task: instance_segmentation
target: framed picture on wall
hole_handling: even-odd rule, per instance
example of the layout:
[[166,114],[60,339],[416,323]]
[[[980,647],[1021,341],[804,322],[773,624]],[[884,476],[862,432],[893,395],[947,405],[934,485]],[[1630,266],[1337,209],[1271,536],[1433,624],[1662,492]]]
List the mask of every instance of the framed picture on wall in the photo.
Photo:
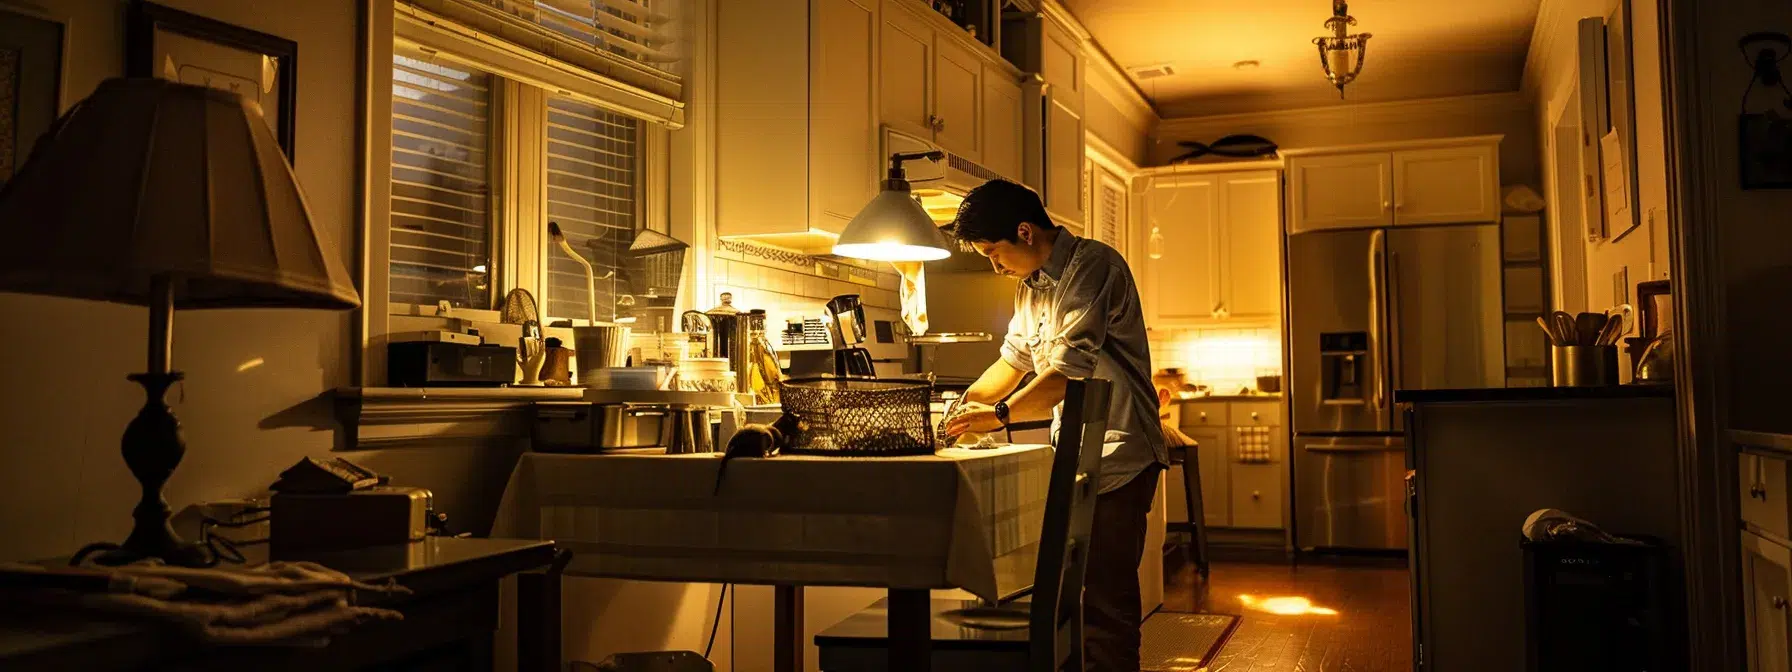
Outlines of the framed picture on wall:
[[294,160],[297,45],[293,41],[141,0],[131,3],[127,16],[126,72],[129,77],[153,77],[236,92],[257,103],[290,162]]
[[60,18],[8,6],[0,6],[0,184],[4,184],[25,162],[38,138],[50,129],[61,109],[67,26]]
[[1605,168],[1609,237],[1615,242],[1624,238],[1643,222],[1640,216],[1639,179],[1637,170],[1634,77],[1632,58],[1630,0],[1618,0],[1615,8],[1605,22],[1605,66],[1606,104],[1610,126],[1602,140],[1602,163]]

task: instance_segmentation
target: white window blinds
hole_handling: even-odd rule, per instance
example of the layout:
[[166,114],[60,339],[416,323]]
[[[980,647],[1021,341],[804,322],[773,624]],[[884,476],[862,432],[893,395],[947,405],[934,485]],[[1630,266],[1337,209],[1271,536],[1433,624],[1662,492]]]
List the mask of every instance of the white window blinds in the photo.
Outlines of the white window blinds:
[[692,0],[397,0],[395,7],[395,32],[400,40],[443,50],[445,56],[475,63],[497,75],[566,95],[581,101],[676,128],[683,126],[682,48],[680,6]]
[[436,63],[420,52],[400,49],[394,53],[391,178],[390,301],[395,304],[434,305],[444,299],[459,307],[490,308],[489,276],[491,233],[488,162],[491,78],[486,73]]
[[1099,240],[1126,254],[1125,244],[1126,216],[1125,208],[1126,194],[1124,185],[1103,171],[1098,183],[1098,194],[1093,235]]
[[[591,262],[599,279],[596,286],[597,321],[615,320],[619,300],[627,301],[622,277],[623,254],[633,238],[640,212],[640,121],[565,97],[555,96],[548,98],[546,139],[548,219],[557,223],[573,248]],[[587,318],[586,283],[583,268],[557,249],[548,250],[545,314],[551,318]]]

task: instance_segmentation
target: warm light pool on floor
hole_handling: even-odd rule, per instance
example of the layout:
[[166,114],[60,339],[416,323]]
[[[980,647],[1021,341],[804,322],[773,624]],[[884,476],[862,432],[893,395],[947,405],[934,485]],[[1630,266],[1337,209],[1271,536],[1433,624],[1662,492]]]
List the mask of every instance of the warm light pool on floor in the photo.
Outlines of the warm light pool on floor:
[[1244,608],[1280,615],[1336,615],[1340,613],[1333,609],[1316,606],[1306,597],[1292,596],[1258,597],[1247,594],[1240,594],[1239,599]]

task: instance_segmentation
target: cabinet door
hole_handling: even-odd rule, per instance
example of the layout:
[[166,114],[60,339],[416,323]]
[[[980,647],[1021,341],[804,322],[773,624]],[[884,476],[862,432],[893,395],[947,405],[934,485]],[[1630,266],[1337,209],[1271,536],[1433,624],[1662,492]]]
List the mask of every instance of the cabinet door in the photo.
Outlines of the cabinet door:
[[1023,116],[1020,85],[1003,70],[992,66],[986,66],[983,73],[983,166],[1012,181],[1022,182],[1022,155],[1025,131]]
[[875,98],[876,74],[872,49],[877,29],[875,0],[860,5],[860,0],[812,0],[811,57],[811,190],[816,216],[810,219],[815,227],[838,233],[874,195],[878,176]]
[[1792,629],[1788,622],[1788,599],[1792,597],[1792,551],[1774,541],[1746,531],[1742,535],[1742,557],[1748,656],[1748,671],[1781,672],[1792,669]]
[[1280,181],[1274,170],[1218,175],[1221,249],[1220,270],[1222,315],[1234,318],[1269,318],[1280,314],[1282,291],[1281,250]]
[[1230,452],[1227,429],[1218,427],[1184,427],[1182,431],[1198,442],[1198,454],[1199,478],[1202,491],[1202,516],[1207,525],[1215,527],[1226,527],[1232,525],[1228,468]]
[[885,0],[884,5],[884,22],[881,30],[879,75],[883,122],[909,134],[929,140],[933,140],[931,88],[931,68],[934,61],[934,32],[921,19],[913,14],[898,0]]
[[1048,213],[1068,224],[1081,225],[1086,221],[1085,202],[1087,198],[1083,178],[1083,167],[1085,160],[1084,122],[1080,108],[1070,106],[1067,101],[1059,96],[1060,90],[1051,88],[1046,96],[1045,135],[1045,188],[1042,195]]
[[1289,202],[1292,211],[1288,226],[1289,233],[1323,229],[1361,228],[1390,225],[1392,221],[1392,155],[1385,153],[1292,158],[1289,163]]
[[1399,225],[1487,222],[1498,221],[1499,211],[1497,151],[1490,145],[1394,152],[1392,156],[1394,195],[1394,224]]
[[1232,528],[1279,529],[1283,527],[1282,503],[1283,499],[1282,475],[1286,467],[1280,463],[1245,464],[1241,463],[1229,464]]
[[936,141],[947,151],[979,163],[983,161],[981,105],[983,68],[982,61],[975,53],[955,42],[948,36],[941,35],[936,41],[936,59],[934,65],[934,106]]
[[1146,209],[1147,229],[1156,228],[1162,237],[1164,254],[1161,259],[1147,259],[1144,289],[1148,304],[1148,317],[1153,324],[1211,320],[1219,307],[1216,257],[1217,239],[1215,216],[1217,209],[1216,179],[1211,176],[1162,178],[1153,180],[1148,192]]

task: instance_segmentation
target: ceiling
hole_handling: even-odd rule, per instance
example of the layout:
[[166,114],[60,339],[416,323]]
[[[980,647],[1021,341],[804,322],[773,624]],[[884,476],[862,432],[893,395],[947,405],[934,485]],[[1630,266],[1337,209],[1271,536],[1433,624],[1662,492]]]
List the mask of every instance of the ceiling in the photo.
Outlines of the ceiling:
[[[1541,0],[1484,0],[1476,2],[1437,2],[1433,0],[1355,0],[1348,8],[1359,24],[1352,31],[1372,33],[1360,77],[1345,88],[1346,101],[1323,77],[1313,39],[1327,32],[1322,24],[1332,13],[1329,0],[1061,0],[1154,103],[1164,118],[1188,117],[1512,91],[1519,89],[1528,44]],[[1174,75],[1139,81],[1130,70],[1162,64],[1174,66]],[[1238,69],[1234,62],[1258,60],[1257,68]]]

